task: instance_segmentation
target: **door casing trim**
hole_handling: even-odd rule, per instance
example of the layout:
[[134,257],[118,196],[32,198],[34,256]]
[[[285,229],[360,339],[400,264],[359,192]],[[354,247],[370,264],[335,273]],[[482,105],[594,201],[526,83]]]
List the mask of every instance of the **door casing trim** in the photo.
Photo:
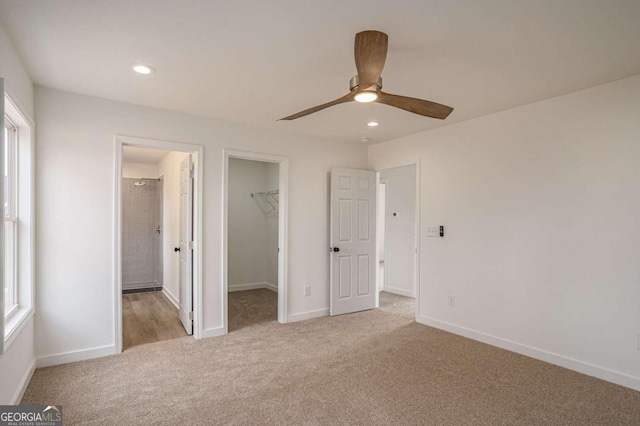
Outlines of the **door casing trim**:
[[113,302],[114,310],[114,344],[116,353],[121,353],[123,348],[122,311],[122,246],[121,242],[122,222],[122,180],[123,146],[129,146],[143,148],[159,149],[189,153],[194,156],[194,194],[193,219],[194,225],[193,234],[194,242],[193,265],[193,285],[194,337],[198,339],[203,338],[203,314],[202,291],[203,282],[202,278],[203,262],[202,248],[203,242],[203,220],[204,182],[203,178],[204,152],[204,147],[199,145],[121,135],[115,135],[114,140],[114,231],[113,235],[114,253],[114,298]]
[[231,158],[271,163],[277,163],[279,167],[279,194],[278,239],[279,243],[278,266],[278,322],[283,323],[288,323],[288,199],[289,177],[289,158],[281,156],[252,152],[223,149],[222,184],[222,219],[221,223],[222,242],[221,251],[222,255],[221,264],[221,282],[222,320],[224,334],[228,333],[228,204],[229,162]]

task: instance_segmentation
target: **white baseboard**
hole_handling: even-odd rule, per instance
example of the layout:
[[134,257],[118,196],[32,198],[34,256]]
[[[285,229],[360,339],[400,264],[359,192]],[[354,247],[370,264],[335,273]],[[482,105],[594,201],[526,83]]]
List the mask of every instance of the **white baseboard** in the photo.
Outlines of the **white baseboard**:
[[287,322],[292,323],[290,322],[295,322],[321,317],[329,315],[329,308],[322,309],[295,314],[288,315]]
[[51,366],[86,360],[111,355],[117,353],[115,345],[106,346],[93,348],[46,356],[38,357],[36,361],[36,367],[38,368]]
[[35,371],[36,365],[36,360],[34,359],[22,379],[18,388],[11,401],[11,405],[18,405],[22,399],[30,381]]
[[218,328],[206,329],[202,331],[201,336],[201,338],[206,338],[217,337],[225,334],[224,327],[220,327]]
[[417,322],[429,326],[443,330],[494,346],[559,366],[629,388],[640,391],[640,378],[633,377],[628,375],[554,353],[477,331],[445,322],[422,316],[418,316]]
[[381,290],[386,292],[395,294],[406,297],[415,298],[415,294],[413,292],[389,286],[388,284],[385,284],[383,289]]
[[177,299],[165,288],[163,288],[162,292],[177,309],[179,309],[179,303]]
[[238,284],[228,285],[228,292],[242,291],[260,289],[268,289],[276,292],[278,291],[278,287],[266,282],[259,283]]

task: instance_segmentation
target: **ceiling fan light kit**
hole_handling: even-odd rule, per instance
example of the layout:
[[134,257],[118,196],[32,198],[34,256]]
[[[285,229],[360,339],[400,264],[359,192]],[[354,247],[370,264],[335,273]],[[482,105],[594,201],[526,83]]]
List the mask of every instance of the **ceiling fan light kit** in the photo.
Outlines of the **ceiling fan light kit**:
[[448,106],[420,99],[390,94],[382,91],[382,81],[381,74],[385,64],[388,47],[388,36],[384,33],[372,30],[356,33],[354,51],[357,73],[350,81],[350,93],[333,101],[308,109],[281,119],[282,120],[294,120],[335,105],[353,101],[363,103],[376,102],[391,106],[420,115],[432,118],[441,119],[446,119],[454,109]]
[[352,77],[350,81],[350,91],[356,93],[354,96],[354,100],[361,103],[367,103],[375,101],[378,97],[378,91],[382,89],[382,78],[379,78],[376,84],[375,91],[367,90],[359,91],[359,76],[357,75]]
[[354,100],[361,103],[367,103],[375,101],[378,97],[377,92],[364,91],[358,93],[354,96]]

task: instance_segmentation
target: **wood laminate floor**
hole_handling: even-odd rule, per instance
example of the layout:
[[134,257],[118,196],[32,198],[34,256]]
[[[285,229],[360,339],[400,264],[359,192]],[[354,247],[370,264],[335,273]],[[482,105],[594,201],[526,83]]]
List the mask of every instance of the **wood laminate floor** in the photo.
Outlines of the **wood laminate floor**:
[[123,294],[122,298],[123,312],[123,350],[138,345],[182,337],[187,335],[180,321],[177,309],[162,292],[145,292],[141,293],[135,293]]

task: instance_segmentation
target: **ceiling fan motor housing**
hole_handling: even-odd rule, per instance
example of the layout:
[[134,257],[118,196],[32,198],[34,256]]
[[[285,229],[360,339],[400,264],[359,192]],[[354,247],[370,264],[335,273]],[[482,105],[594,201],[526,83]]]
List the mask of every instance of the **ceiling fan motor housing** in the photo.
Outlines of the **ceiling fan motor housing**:
[[[359,79],[357,74],[350,79],[350,84],[349,82],[350,87],[350,91],[352,91],[357,88],[359,87]],[[380,90],[382,89],[382,83],[383,81],[381,76],[376,84],[377,89]]]

